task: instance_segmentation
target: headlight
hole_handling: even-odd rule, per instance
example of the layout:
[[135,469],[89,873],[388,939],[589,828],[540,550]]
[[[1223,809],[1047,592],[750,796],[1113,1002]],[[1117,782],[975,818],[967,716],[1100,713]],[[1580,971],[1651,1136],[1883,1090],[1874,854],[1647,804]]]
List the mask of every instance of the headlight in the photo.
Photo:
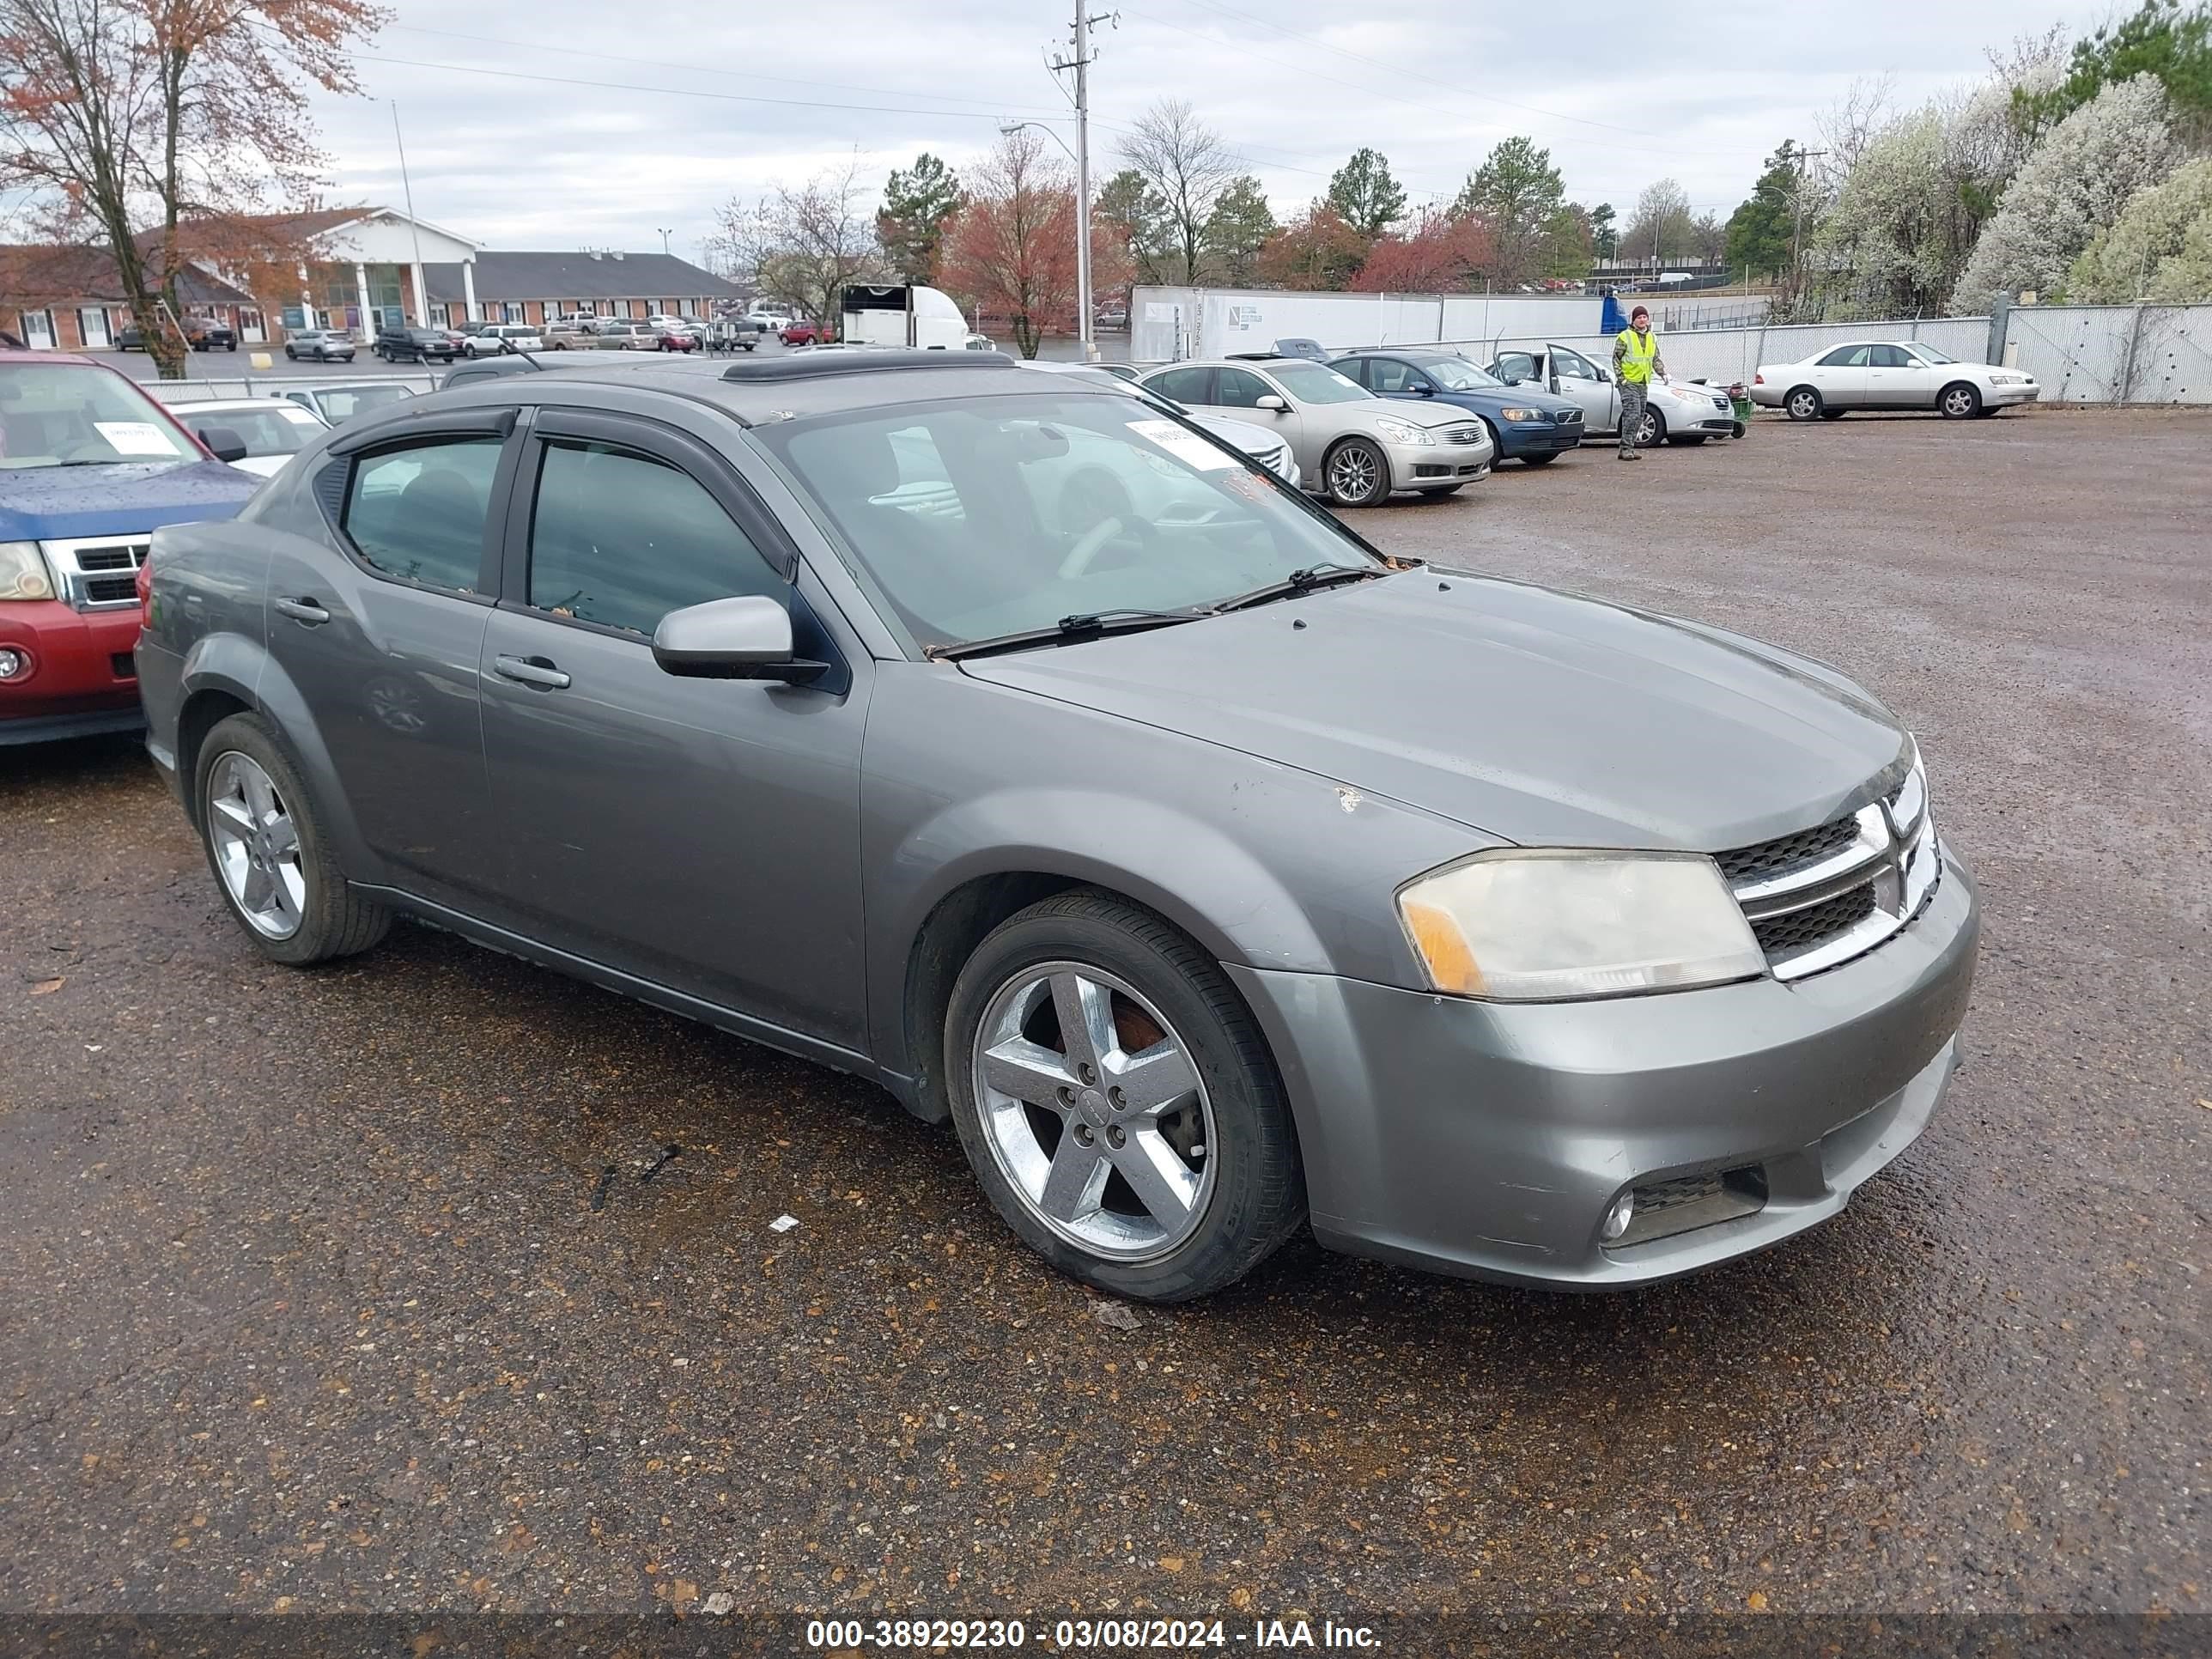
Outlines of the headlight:
[[1432,446],[1436,441],[1428,431],[1398,420],[1385,417],[1377,419],[1375,423],[1376,429],[1384,437],[1395,443],[1417,446]]
[[39,544],[34,541],[0,542],[0,600],[50,600],[57,595],[54,580]]
[[2012,385],[2025,384],[2027,377],[2021,374],[2004,373],[1996,373],[1988,376],[1992,385]]
[[1589,998],[1713,984],[1756,976],[1765,971],[1765,957],[1714,861],[1702,854],[1510,848],[1482,853],[1418,878],[1400,890],[1398,902],[1406,932],[1435,989],[1446,994],[1508,1000]]
[[1528,408],[1508,406],[1499,410],[1500,418],[1510,422],[1537,421],[1545,418],[1540,411]]

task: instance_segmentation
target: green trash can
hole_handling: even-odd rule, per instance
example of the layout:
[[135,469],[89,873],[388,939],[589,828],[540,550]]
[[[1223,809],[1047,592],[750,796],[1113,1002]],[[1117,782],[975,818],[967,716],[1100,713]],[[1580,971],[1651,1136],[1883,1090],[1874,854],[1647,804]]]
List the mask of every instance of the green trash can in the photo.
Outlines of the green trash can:
[[1749,396],[1748,386],[1739,381],[1730,385],[1728,390],[1732,403],[1735,424],[1732,435],[1739,440],[1744,437],[1755,407]]

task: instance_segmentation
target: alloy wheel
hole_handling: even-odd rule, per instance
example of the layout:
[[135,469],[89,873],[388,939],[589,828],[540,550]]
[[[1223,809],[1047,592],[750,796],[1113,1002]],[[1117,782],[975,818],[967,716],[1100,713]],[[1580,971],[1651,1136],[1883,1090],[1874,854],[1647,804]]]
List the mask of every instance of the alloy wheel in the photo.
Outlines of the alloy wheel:
[[1809,391],[1800,391],[1791,395],[1788,411],[1796,419],[1810,420],[1820,412],[1820,404],[1818,395]]
[[1656,444],[1659,439],[1660,427],[1659,418],[1655,412],[1647,410],[1642,416],[1636,431],[1634,441],[1637,447],[1649,447]]
[[1055,960],[1026,967],[1002,985],[986,1006],[971,1054],[974,1091],[984,1139],[1021,1204],[1052,1231],[1094,1255],[1128,1264],[1167,1255],[1188,1239],[1202,1221],[1213,1189],[1215,1128],[1212,1103],[1188,1045],[1152,1005],[1125,981],[1088,964]]
[[1377,483],[1376,459],[1362,444],[1346,444],[1329,461],[1329,483],[1332,493],[1340,499],[1352,501],[1364,501],[1374,492]]
[[1978,400],[1972,389],[1960,386],[1955,386],[1948,389],[1943,395],[1942,410],[1945,415],[1956,418],[1965,417],[1974,412]]
[[300,837],[289,807],[268,773],[249,757],[233,750],[218,757],[209,773],[205,817],[220,878],[235,907],[252,927],[270,939],[289,939],[301,928],[306,896],[306,873],[301,861]]

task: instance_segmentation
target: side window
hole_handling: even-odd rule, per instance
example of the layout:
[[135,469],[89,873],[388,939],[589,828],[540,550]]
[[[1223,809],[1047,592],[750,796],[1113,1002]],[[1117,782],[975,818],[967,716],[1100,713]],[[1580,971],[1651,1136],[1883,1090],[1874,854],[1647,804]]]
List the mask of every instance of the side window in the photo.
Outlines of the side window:
[[1243,409],[1257,409],[1259,398],[1270,394],[1270,387],[1255,374],[1242,369],[1224,368],[1216,370],[1217,387],[1213,398],[1214,405]]
[[1576,353],[1556,349],[1553,354],[1553,362],[1557,373],[1564,379],[1571,379],[1595,382],[1596,379],[1595,370],[1589,362]]
[[1870,367],[1890,368],[1917,368],[1920,366],[1917,359],[1896,345],[1882,345],[1873,348],[1869,362]]
[[388,574],[462,592],[479,592],[485,520],[503,441],[486,436],[453,439],[379,453],[357,461],[349,485],[343,522],[347,535],[367,563]]
[[1533,357],[1528,353],[1514,352],[1501,355],[1496,362],[1495,372],[1500,380],[1528,381],[1538,379]]
[[1819,359],[1820,366],[1832,367],[1867,367],[1870,348],[1865,345],[1839,347]]
[[1203,404],[1211,402],[1211,385],[1213,371],[1201,367],[1166,371],[1146,383],[1166,397],[1186,404]]
[[717,599],[752,593],[785,598],[788,586],[708,491],[686,472],[642,455],[599,443],[554,441],[544,447],[532,522],[528,603],[536,609],[650,636],[668,611]]
[[1422,381],[1421,372],[1400,361],[1383,359],[1366,361],[1368,374],[1364,383],[1378,393],[1393,394],[1414,390]]

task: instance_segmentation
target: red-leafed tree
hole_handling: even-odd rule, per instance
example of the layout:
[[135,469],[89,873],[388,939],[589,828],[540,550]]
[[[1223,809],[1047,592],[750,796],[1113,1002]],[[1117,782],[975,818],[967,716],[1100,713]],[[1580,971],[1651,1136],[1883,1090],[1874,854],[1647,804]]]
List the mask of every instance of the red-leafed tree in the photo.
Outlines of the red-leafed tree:
[[1359,292],[1441,293],[1462,289],[1492,262],[1493,244],[1486,224],[1474,216],[1431,210],[1407,233],[1388,234],[1376,241],[1352,286]]
[[1258,279],[1267,286],[1300,289],[1339,290],[1347,286],[1360,269],[1368,249],[1368,240],[1326,201],[1315,201],[1303,216],[1280,228],[1262,247],[1258,260]]
[[[967,198],[947,228],[939,255],[939,283],[966,307],[1008,319],[1022,356],[1035,357],[1047,328],[1073,329],[1077,310],[1076,204],[1072,179],[1036,132],[1024,128],[1006,135],[988,158],[969,173]],[[1109,222],[1095,213],[1092,231],[1092,284],[1094,294],[1112,293],[1129,282],[1127,247]]]
[[27,219],[52,241],[96,245],[112,258],[135,321],[164,375],[181,374],[186,348],[174,328],[177,277],[192,263],[259,264],[292,251],[270,249],[266,228],[274,210],[303,204],[323,161],[307,113],[311,90],[357,91],[348,48],[381,25],[386,14],[371,0],[0,0],[0,185],[28,190]]

